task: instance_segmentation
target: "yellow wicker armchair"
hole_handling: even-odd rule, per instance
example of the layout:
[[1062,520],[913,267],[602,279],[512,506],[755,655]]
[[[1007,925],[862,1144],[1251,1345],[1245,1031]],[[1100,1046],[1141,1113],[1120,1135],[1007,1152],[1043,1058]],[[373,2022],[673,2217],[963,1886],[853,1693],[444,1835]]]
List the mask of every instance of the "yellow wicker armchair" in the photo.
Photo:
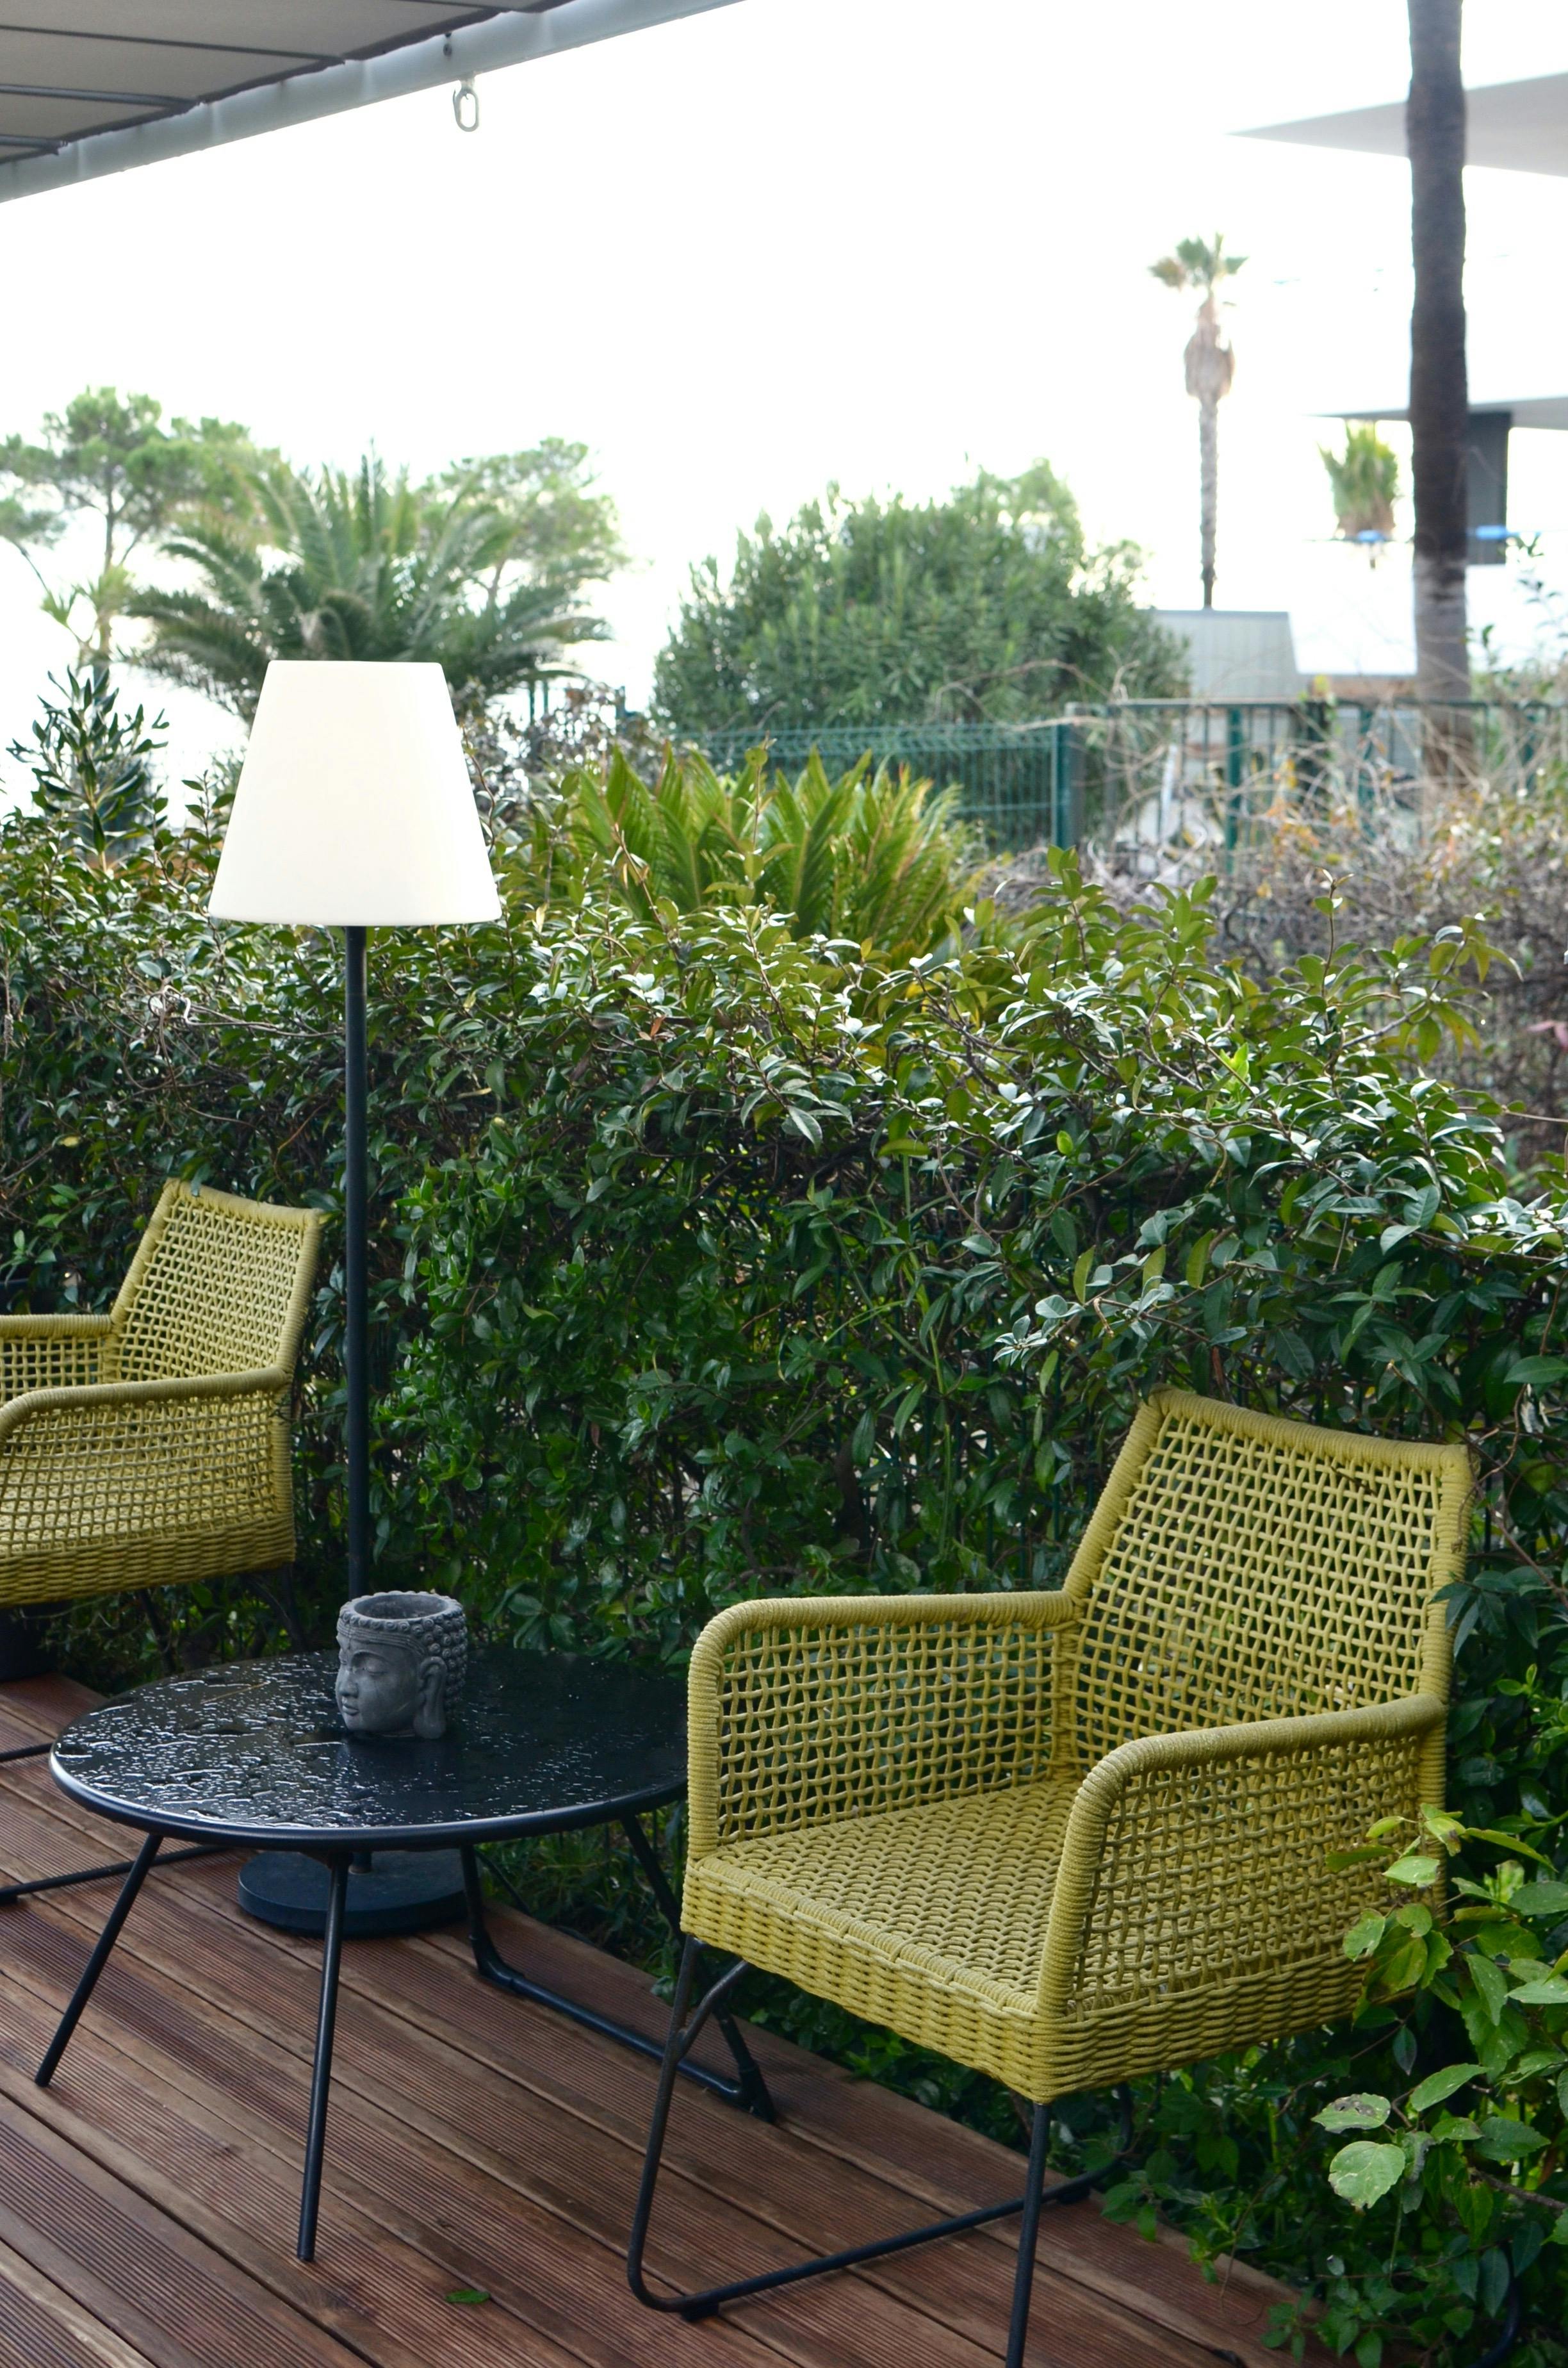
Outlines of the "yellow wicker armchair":
[[247,1201],[208,1187],[166,1185],[111,1310],[107,1315],[0,1317],[0,1609],[288,1564],[295,1549],[287,1406],[314,1269],[320,1214]]
[[[1086,2193],[1086,2179],[1042,2193],[1049,2100],[1320,2024],[1350,2009],[1360,1978],[1340,1947],[1345,1930],[1381,1891],[1375,1872],[1329,1873],[1325,1853],[1359,1843],[1372,1819],[1441,1802],[1449,1650],[1439,1589],[1461,1574],[1471,1474],[1465,1448],[1397,1443],[1285,1422],[1175,1391],[1158,1391],[1138,1415],[1060,1591],[970,1597],[773,1600],[735,1607],[709,1623],[690,1670],[690,1827],[683,1921],[687,1935],[628,2265],[633,2288],[650,2305],[699,2318],[729,2300],[1018,2211],[1024,2213],[1007,2362],[1021,2368],[1040,2208]],[[642,2263],[676,2066],[747,1963],[788,1976],[810,1992],[1005,2081],[1037,2104],[1026,2195],[922,2230],[690,2295],[654,2294]],[[693,2010],[697,1952],[705,1943],[738,1959]]]
[[[73,1598],[279,1567],[294,1554],[289,1398],[315,1267],[320,1213],[248,1201],[208,1187],[166,1185],[108,1315],[0,1317],[0,1612]],[[0,1887],[0,1905],[62,1880]]]

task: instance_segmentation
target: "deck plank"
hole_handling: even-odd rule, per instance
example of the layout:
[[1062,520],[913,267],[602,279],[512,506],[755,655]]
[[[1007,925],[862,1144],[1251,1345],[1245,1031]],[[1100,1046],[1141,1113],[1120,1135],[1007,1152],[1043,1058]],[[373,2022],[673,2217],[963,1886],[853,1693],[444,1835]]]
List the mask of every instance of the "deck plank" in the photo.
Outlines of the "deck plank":
[[[71,2169],[161,2264],[153,2291],[169,2309],[186,2262],[210,2261],[219,2293],[244,2292],[281,2335],[260,2354],[201,2322],[200,2368],[280,2368],[302,2360],[406,2368],[989,2368],[1003,2350],[1014,2224],[756,2302],[696,2328],[645,2313],[628,2294],[620,2256],[655,2075],[650,2063],[477,1981],[460,1936],[356,1943],[347,1953],[318,2265],[301,2268],[290,2251],[320,1951],[239,1915],[233,1857],[159,1872],[149,1884],[49,2094],[27,2078],[110,1900],[107,1885],[56,1894],[0,1915],[0,2127],[9,2146],[45,2150],[56,2188]],[[1018,2190],[1020,2157],[761,2031],[753,2039],[786,2117],[774,2130],[695,2092],[682,2096],[661,2190],[650,2265],[682,2283],[712,2282]],[[1278,2287],[1238,2264],[1219,2285],[1202,2279],[1177,2238],[1150,2245],[1090,2207],[1074,2207],[1043,2226],[1029,2368],[1208,2368],[1216,2359],[1270,2368],[1262,2328]],[[5,2177],[0,2151],[0,2291],[37,2321],[36,2358],[97,2368],[187,2368],[152,2319],[113,2306],[130,2241],[69,2260]],[[38,1760],[0,1766],[0,1868],[17,1878],[122,1853],[127,1838],[67,1802]],[[539,1976],[659,2037],[665,2011],[638,1972],[511,1910],[495,1911],[496,1941]],[[0,1748],[55,1731],[93,1697],[53,1678],[0,1689]],[[475,2310],[446,2301],[453,2286],[483,2287],[493,2299]]]
[[146,2353],[137,2350],[35,2269],[30,2261],[0,2242],[0,2292],[6,2298],[0,2316],[0,2368],[158,2368]]

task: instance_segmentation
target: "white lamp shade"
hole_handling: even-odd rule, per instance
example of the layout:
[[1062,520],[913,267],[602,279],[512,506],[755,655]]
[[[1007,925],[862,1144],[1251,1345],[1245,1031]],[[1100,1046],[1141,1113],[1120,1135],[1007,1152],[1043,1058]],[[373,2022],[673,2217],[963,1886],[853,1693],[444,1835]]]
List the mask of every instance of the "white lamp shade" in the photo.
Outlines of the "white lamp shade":
[[267,923],[369,927],[483,922],[499,918],[500,907],[443,669],[437,664],[274,660],[264,682],[209,906],[214,917]]

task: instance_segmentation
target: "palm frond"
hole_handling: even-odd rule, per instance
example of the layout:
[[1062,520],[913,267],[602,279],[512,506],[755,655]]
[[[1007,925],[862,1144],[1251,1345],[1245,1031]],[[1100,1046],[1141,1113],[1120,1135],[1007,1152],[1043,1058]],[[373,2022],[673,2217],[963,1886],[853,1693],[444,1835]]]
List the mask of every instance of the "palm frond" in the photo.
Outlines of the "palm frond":
[[667,749],[658,780],[644,783],[618,748],[604,769],[579,768],[562,783],[567,837],[584,875],[608,878],[639,912],[662,900],[684,912],[761,904],[783,916],[797,937],[848,938],[900,958],[928,951],[956,931],[980,857],[978,835],[957,813],[956,794],[883,766],[872,775],[869,757],[832,780],[815,754],[794,781],[768,768],[765,748],[756,749],[737,777],[720,776],[699,752]]
[[[198,576],[201,602],[194,607],[150,595],[135,610],[153,628],[148,663],[233,701],[253,700],[271,656],[437,661],[455,686],[476,685],[487,699],[562,666],[571,648],[608,630],[579,602],[582,575],[564,561],[530,576],[509,558],[516,533],[482,472],[469,486],[420,487],[370,451],[351,470],[297,471],[275,460],[250,473],[254,512],[241,522],[191,513],[165,545]],[[247,651],[242,684],[236,675],[241,649]]]

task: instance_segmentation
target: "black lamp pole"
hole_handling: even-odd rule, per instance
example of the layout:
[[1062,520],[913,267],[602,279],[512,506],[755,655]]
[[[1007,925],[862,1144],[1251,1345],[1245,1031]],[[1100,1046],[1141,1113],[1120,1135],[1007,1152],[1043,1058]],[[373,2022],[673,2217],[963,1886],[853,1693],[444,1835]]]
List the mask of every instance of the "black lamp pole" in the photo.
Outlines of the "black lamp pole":
[[[369,1495],[368,1330],[368,1222],[367,928],[348,925],[345,929],[344,1341],[348,1595],[355,1598],[372,1591]],[[457,1920],[468,1911],[457,1852],[394,1850],[356,1862],[347,1873],[340,1934],[412,1932]],[[241,1906],[261,1920],[297,1933],[326,1931],[332,1888],[324,1864],[301,1853],[274,1850],[252,1859],[240,1873]]]
[[369,1552],[367,1212],[367,929],[360,925],[345,929],[345,1304],[344,1330],[348,1593],[356,1598],[369,1591]]

